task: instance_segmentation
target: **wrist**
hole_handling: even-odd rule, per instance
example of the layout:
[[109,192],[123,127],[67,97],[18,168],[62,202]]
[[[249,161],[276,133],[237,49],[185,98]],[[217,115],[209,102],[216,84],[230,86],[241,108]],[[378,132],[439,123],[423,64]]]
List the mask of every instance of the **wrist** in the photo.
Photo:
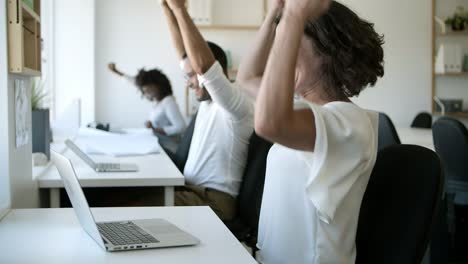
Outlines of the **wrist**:
[[307,16],[302,12],[298,10],[290,9],[285,9],[282,14],[281,21],[281,22],[288,23],[292,23],[297,24],[303,27],[304,27],[307,20]]
[[282,9],[278,7],[277,7],[269,10],[267,14],[265,19],[268,23],[269,24],[277,24],[276,21],[281,15],[282,11]]
[[173,7],[171,10],[175,16],[177,16],[185,13],[183,12],[186,12],[186,8],[184,6],[180,6],[178,7]]

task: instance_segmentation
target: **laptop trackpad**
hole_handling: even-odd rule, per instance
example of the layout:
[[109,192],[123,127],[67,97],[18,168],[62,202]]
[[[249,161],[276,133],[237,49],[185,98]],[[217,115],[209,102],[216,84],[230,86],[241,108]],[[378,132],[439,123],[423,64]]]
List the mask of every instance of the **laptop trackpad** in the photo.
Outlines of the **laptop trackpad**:
[[153,234],[175,234],[173,233],[184,232],[178,228],[174,225],[162,219],[151,219],[149,220],[141,220],[133,221],[133,222],[147,231]]
[[152,235],[163,244],[167,243],[171,245],[193,245],[198,243],[199,241],[198,239],[185,232],[176,226],[163,219],[151,219],[147,220],[137,220],[133,222]]

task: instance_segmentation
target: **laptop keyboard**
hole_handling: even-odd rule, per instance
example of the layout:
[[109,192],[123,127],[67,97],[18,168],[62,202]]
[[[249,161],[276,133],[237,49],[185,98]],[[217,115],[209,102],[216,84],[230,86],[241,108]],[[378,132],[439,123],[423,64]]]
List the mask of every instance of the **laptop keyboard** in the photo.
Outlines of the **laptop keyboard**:
[[120,164],[108,163],[101,163],[103,164],[99,164],[99,168],[103,170],[119,170],[120,168]]
[[106,238],[114,245],[129,245],[138,244],[156,243],[160,242],[151,235],[133,223],[131,222],[113,222],[111,223],[98,223],[97,225],[100,232]]

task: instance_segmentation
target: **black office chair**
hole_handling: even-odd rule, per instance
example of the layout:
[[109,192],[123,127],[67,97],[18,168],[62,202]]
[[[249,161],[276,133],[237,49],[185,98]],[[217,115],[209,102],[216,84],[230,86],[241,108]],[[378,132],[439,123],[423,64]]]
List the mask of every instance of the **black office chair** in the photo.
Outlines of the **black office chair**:
[[412,128],[426,128],[430,129],[432,126],[432,116],[431,114],[426,112],[421,112],[423,113],[420,113],[416,116],[411,125]]
[[436,151],[439,155],[444,165],[445,171],[447,178],[447,193],[453,193],[459,191],[464,191],[468,192],[468,130],[460,121],[449,118],[442,118],[435,122],[433,129],[433,134],[434,144]]
[[273,144],[261,138],[254,133],[251,137],[249,142],[248,157],[246,167],[244,171],[243,180],[239,192],[238,199],[238,211],[237,216],[234,220],[225,222],[226,225],[239,241],[244,243],[252,249],[252,255],[255,256],[257,250],[256,245],[257,241],[258,227],[265,177],[267,155],[272,145]]
[[381,150],[389,146],[400,144],[401,144],[398,134],[389,116],[384,113],[379,113],[378,139],[378,149]]
[[430,241],[431,232],[437,219],[439,208],[442,200],[444,181],[441,163],[436,153],[423,147],[410,145],[395,145],[380,151],[362,202],[356,239],[357,253],[356,263],[361,264],[375,263],[384,264],[420,264]]
[[466,225],[468,211],[467,206],[467,201],[461,199],[457,199],[457,196],[468,193],[468,130],[460,121],[449,118],[442,118],[435,122],[433,129],[433,136],[435,148],[443,163],[447,180],[446,193],[447,191],[447,205],[448,227],[452,243],[450,245],[453,252],[451,257],[459,258],[460,261],[468,261],[466,253],[468,241],[468,233]]
[[192,118],[180,142],[176,152],[174,153],[169,153],[168,151],[168,155],[174,163],[179,170],[179,171],[183,173],[184,169],[188,156],[194,131],[197,115],[196,113]]

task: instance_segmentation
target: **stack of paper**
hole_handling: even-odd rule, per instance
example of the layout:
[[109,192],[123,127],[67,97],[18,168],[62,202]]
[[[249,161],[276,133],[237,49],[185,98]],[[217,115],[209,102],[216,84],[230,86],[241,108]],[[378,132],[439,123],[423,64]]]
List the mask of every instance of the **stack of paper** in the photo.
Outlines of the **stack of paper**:
[[157,137],[150,133],[135,133],[119,134],[106,132],[90,129],[81,129],[78,137],[76,141],[82,146],[84,151],[89,154],[104,154],[112,156],[133,156],[146,155],[159,152],[160,148]]

